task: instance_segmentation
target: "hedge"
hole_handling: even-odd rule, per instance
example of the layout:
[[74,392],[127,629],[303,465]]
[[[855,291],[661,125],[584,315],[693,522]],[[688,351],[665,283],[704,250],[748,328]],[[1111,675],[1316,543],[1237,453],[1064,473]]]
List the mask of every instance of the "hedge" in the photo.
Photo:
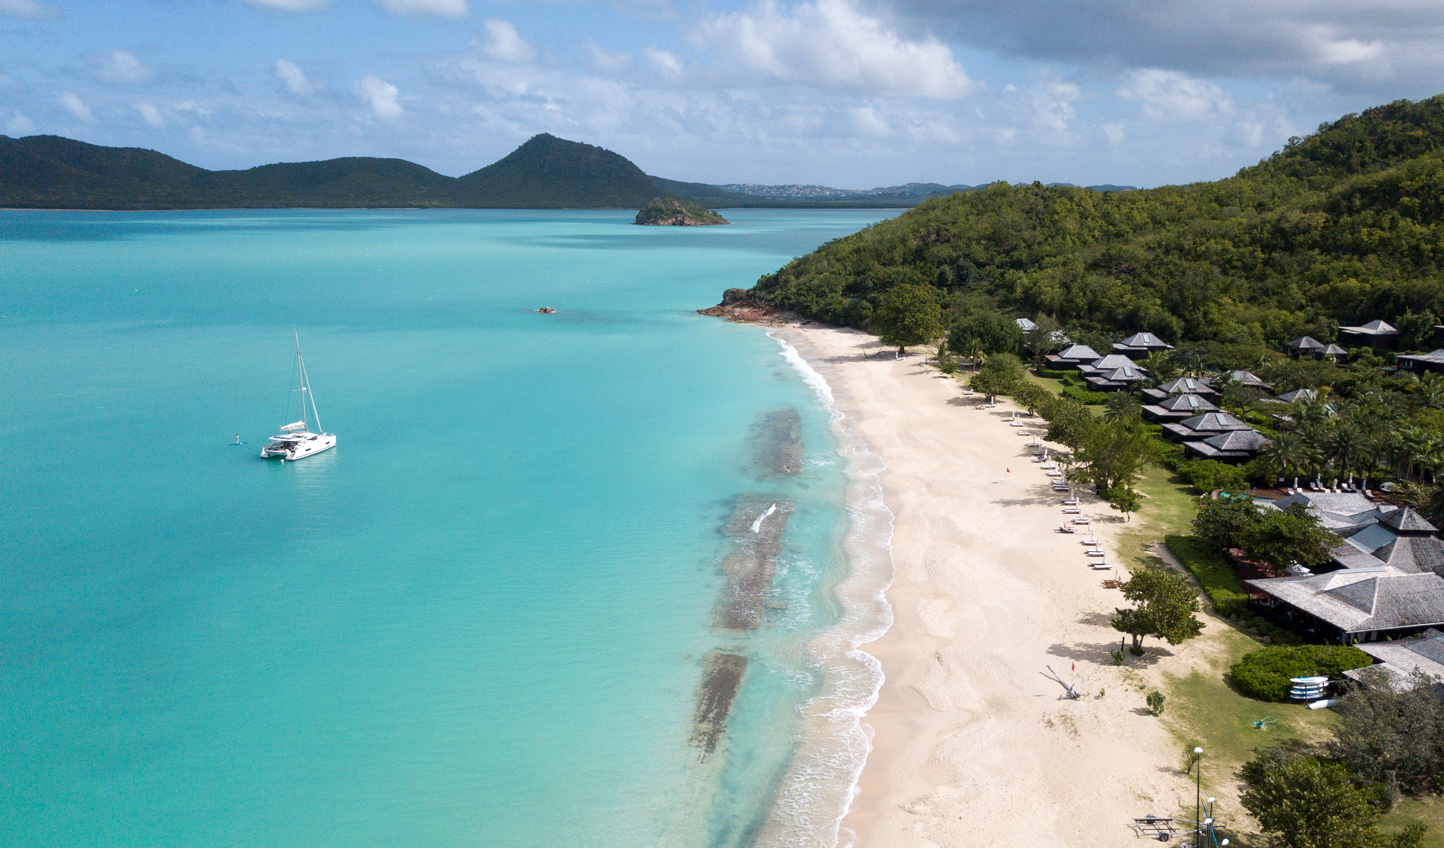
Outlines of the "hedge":
[[1085,404],[1104,404],[1111,395],[1107,392],[1097,392],[1089,391],[1070,385],[1064,386],[1061,392],[1062,396],[1072,399]]
[[1197,536],[1168,534],[1164,538],[1164,545],[1198,581],[1214,609],[1219,615],[1241,619],[1243,623],[1258,633],[1280,643],[1297,643],[1301,640],[1295,633],[1278,627],[1251,610],[1249,604],[1250,598],[1246,586],[1233,567],[1205,541]]
[[1236,689],[1246,696],[1265,701],[1286,702],[1290,700],[1291,678],[1314,676],[1337,676],[1344,671],[1370,665],[1373,661],[1369,655],[1354,646],[1336,645],[1300,645],[1296,646],[1269,646],[1250,652],[1230,668],[1229,678]]

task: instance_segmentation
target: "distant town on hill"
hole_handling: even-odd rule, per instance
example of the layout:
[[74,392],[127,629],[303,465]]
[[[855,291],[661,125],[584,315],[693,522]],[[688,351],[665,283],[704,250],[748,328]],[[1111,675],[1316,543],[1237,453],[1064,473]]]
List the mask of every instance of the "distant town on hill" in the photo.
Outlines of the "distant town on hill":
[[270,164],[244,170],[210,171],[152,150],[100,146],[56,136],[0,137],[0,208],[111,209],[119,210],[252,208],[640,208],[656,197],[670,196],[713,207],[913,207],[929,198],[980,188],[923,182],[860,191],[809,185],[716,185],[678,181],[648,175],[625,157],[597,146],[539,134],[494,164],[454,179],[401,159],[351,157],[311,162]]

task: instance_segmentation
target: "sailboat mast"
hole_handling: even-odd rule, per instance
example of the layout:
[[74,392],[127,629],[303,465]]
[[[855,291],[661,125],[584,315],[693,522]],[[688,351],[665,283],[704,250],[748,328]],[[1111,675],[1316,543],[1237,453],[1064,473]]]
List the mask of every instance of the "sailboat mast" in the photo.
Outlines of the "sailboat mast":
[[307,410],[307,383],[303,361],[300,350],[298,330],[293,327],[297,363],[296,364],[301,396],[300,410],[302,414],[302,421],[304,429],[309,430],[309,426]]
[[314,398],[309,386],[309,381],[299,347],[299,340],[298,331],[296,331],[296,342],[297,362],[301,382],[303,423],[307,423],[307,407],[308,401],[310,406],[310,417],[316,421],[317,427],[317,432],[325,432],[319,417],[319,413],[314,402]]

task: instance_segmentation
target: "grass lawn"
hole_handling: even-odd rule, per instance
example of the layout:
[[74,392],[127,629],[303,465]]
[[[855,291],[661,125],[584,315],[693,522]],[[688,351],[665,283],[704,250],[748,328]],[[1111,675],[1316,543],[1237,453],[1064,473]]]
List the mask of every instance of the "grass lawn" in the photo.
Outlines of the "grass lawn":
[[1399,830],[1411,821],[1420,821],[1428,827],[1423,843],[1427,848],[1444,848],[1444,798],[1436,797],[1422,800],[1410,799],[1400,799],[1389,814],[1385,816],[1381,824],[1381,830],[1391,832]]
[[1150,467],[1137,482],[1137,491],[1144,497],[1143,508],[1133,516],[1119,537],[1118,551],[1125,564],[1132,566],[1161,564],[1161,560],[1148,550],[1166,535],[1190,532],[1197,499],[1191,487],[1169,469],[1161,467]]

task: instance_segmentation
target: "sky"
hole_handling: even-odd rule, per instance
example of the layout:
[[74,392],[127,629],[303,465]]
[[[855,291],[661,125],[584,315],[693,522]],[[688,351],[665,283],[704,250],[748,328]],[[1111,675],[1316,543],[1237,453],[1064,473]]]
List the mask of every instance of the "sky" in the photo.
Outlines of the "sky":
[[1419,99],[1444,92],[1444,6],[1437,0],[513,0],[0,0],[0,134],[55,134],[98,144],[152,148],[205,168],[231,168],[348,156],[400,157],[455,177],[492,163],[538,132],[614,149],[655,176],[711,183],[809,183],[856,189],[916,182],[978,184],[1001,180],[1150,186],[1226,177],[1343,114],[1399,99]]

